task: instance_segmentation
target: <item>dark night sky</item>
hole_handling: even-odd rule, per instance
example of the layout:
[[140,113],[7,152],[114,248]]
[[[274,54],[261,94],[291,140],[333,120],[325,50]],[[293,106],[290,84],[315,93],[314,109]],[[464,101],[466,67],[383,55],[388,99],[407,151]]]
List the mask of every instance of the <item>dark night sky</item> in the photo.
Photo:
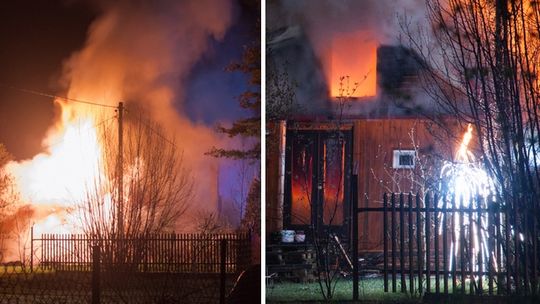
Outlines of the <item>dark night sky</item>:
[[[69,55],[83,46],[89,25],[100,13],[99,8],[90,1],[78,1],[56,0],[48,1],[22,0],[22,1],[0,1],[0,84],[62,95],[64,90],[58,80],[62,73],[62,63]],[[222,41],[210,41],[210,47],[193,69],[186,88],[186,99],[182,107],[191,119],[212,126],[218,122],[231,121],[245,114],[239,109],[236,97],[245,89],[245,76],[239,73],[231,73],[223,70],[231,60],[240,59],[243,46],[249,38],[250,25],[254,23],[255,17],[236,5],[234,22]],[[0,86],[0,140],[17,159],[29,158],[41,151],[41,141],[57,114],[50,98],[36,96],[6,88]]]
[[[9,85],[53,93],[60,93],[60,87],[57,80],[62,73],[62,62],[76,49],[81,47],[85,40],[87,26],[96,17],[97,9],[87,3],[79,2],[67,5],[64,1],[40,1],[25,0],[21,1],[0,1],[0,84]],[[41,141],[54,118],[55,112],[50,99],[22,93],[0,86],[0,140],[16,158],[28,158],[39,152]]]

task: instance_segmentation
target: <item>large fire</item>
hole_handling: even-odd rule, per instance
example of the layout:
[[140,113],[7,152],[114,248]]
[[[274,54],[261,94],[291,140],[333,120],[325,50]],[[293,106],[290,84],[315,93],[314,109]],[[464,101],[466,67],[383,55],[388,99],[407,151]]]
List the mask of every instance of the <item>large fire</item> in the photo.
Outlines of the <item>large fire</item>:
[[376,95],[376,69],[377,59],[376,52],[378,43],[364,32],[356,32],[338,35],[332,41],[327,72],[327,80],[330,85],[330,97],[349,96],[348,92],[341,90],[347,90],[346,83],[342,83],[341,78],[348,76],[350,81],[348,90],[352,90],[355,82],[359,84],[356,90],[352,93],[350,97],[367,97]]
[[[35,233],[58,233],[77,232],[74,216],[69,216],[75,208],[75,204],[83,199],[88,188],[96,179],[100,173],[100,165],[102,157],[102,150],[96,125],[96,115],[85,105],[74,105],[57,100],[62,109],[62,119],[44,141],[47,152],[38,155],[26,162],[9,164],[8,169],[15,178],[22,202],[31,204],[37,208],[45,209],[45,217],[35,218]],[[76,117],[69,114],[77,113]]]

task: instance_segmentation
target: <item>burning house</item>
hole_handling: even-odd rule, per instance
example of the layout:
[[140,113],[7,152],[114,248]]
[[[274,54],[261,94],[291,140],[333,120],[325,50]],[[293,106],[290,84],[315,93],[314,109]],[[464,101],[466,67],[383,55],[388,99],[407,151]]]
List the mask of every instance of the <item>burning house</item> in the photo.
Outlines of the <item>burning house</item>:
[[[269,81],[275,77],[292,84],[289,89],[292,93],[288,94],[270,83],[267,101],[269,110],[287,108],[286,113],[276,114],[286,118],[269,122],[267,136],[267,230],[269,234],[285,230],[306,231],[308,243],[312,231],[330,231],[337,234],[346,245],[351,241],[353,206],[365,210],[382,207],[384,193],[404,192],[421,193],[432,186],[426,172],[438,160],[451,159],[455,144],[459,139],[452,136],[450,130],[462,130],[424,87],[428,77],[423,77],[426,65],[415,52],[401,45],[383,45],[375,42],[362,32],[336,36],[323,56],[316,54],[310,40],[301,28],[292,26],[274,31],[268,38]],[[376,212],[360,212],[358,216],[358,243],[360,252],[381,252],[383,244],[383,215]],[[352,188],[358,189],[358,201],[352,201]],[[352,174],[358,174],[358,184],[352,185]]]

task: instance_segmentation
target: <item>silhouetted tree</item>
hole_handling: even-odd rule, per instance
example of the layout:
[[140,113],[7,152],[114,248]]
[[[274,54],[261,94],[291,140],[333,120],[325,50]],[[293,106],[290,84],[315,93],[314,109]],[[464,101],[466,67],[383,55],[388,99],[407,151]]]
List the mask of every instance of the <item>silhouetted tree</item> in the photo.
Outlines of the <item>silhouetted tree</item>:
[[[118,180],[118,139],[113,126],[106,126],[101,129],[100,136],[102,145],[103,155],[100,165],[100,172],[91,183],[87,185],[85,196],[80,205],[80,215],[81,223],[85,233],[105,238],[120,234],[128,238],[158,233],[173,229],[176,222],[186,211],[193,196],[193,182],[191,172],[184,167],[182,153],[173,141],[168,140],[163,134],[159,125],[147,119],[138,118],[129,120],[124,124],[123,159],[121,165],[123,169],[123,200],[119,201],[118,191],[120,186]],[[121,212],[123,231],[119,231],[118,219]]]
[[[526,257],[522,251],[537,252],[538,237],[530,234],[538,225],[538,197],[540,191],[540,147],[538,143],[540,136],[540,84],[538,77],[540,58],[538,54],[540,43],[540,7],[537,1],[511,1],[507,0],[485,1],[462,0],[426,1],[430,28],[425,31],[413,31],[411,26],[404,27],[409,38],[408,43],[419,53],[427,71],[423,74],[426,90],[441,107],[464,124],[470,123],[474,126],[479,144],[477,154],[482,156],[482,160],[496,184],[496,201],[512,210],[506,215],[516,240],[506,251],[507,258],[514,257],[512,270],[522,268],[518,256]],[[527,241],[521,250],[517,237],[521,233]],[[531,265],[537,265],[538,257],[531,254]],[[520,269],[521,273],[532,269]]]

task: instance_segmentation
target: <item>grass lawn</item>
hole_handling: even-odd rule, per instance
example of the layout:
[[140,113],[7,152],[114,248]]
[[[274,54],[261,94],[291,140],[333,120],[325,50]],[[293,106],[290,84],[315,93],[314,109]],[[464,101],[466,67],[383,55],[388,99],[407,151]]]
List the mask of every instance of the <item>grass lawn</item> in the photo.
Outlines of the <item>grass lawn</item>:
[[[384,293],[383,279],[379,277],[377,278],[361,278],[359,286],[359,303],[427,303],[432,304],[445,303],[498,304],[504,303],[521,304],[532,304],[540,303],[540,298],[537,296],[522,296],[512,295],[508,296],[496,295],[488,295],[486,289],[484,295],[470,295],[468,291],[469,287],[467,286],[465,295],[461,293],[460,285],[454,293],[450,285],[448,296],[433,294],[427,295],[422,298],[417,294],[411,296],[409,293],[393,292]],[[267,303],[329,303],[324,301],[318,282],[307,283],[277,282],[272,284],[267,284],[266,291],[266,295]],[[335,290],[335,296],[330,303],[353,303],[352,298],[352,279],[341,279],[338,283]],[[396,285],[398,292],[401,288],[399,280]],[[433,293],[435,288],[433,283],[431,288]]]
[[[319,284],[317,282],[307,283],[277,282],[272,284],[268,284],[266,288],[266,295],[267,303],[298,302],[322,302],[323,300]],[[359,292],[359,298],[362,300],[361,303],[418,303],[420,299],[417,297],[412,297],[408,294],[396,293],[385,293],[383,290],[383,280],[379,278],[360,279]],[[342,279],[338,281],[335,291],[335,295],[332,302],[340,303],[352,300],[352,288],[353,284],[351,279]]]
[[[219,303],[219,274],[146,273],[127,272],[100,272],[99,288],[102,303]],[[92,273],[87,271],[63,271],[53,272],[37,271],[33,273],[18,271],[6,271],[2,273],[0,269],[0,303],[89,303],[91,298],[92,284]],[[230,290],[236,279],[236,275],[228,275],[225,289]]]

